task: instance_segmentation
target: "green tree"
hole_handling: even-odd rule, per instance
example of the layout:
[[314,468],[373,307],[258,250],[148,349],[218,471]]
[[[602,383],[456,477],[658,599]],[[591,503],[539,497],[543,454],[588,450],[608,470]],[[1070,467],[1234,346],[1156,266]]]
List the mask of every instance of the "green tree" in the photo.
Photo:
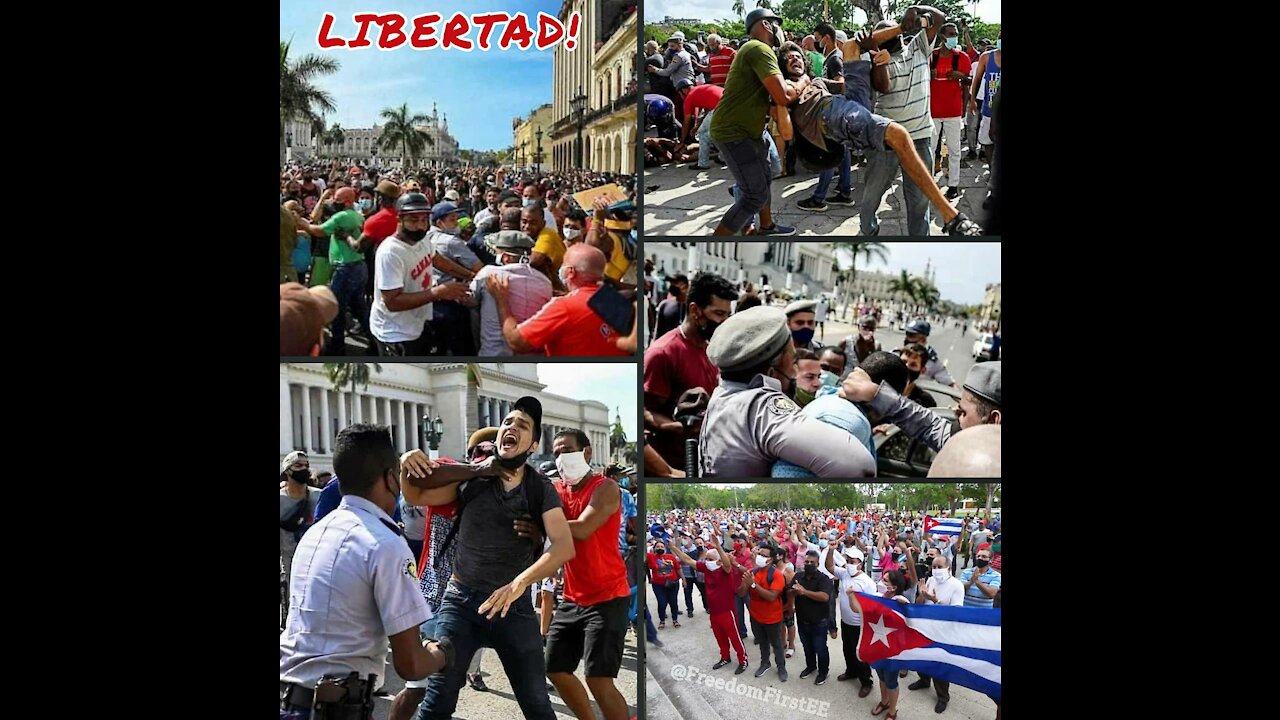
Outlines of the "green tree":
[[312,54],[293,60],[289,58],[291,41],[280,41],[280,163],[284,164],[286,156],[285,127],[291,121],[301,121],[314,124],[323,114],[336,111],[333,98],[329,93],[314,86],[313,82],[320,76],[335,73],[341,67],[335,59]]
[[918,286],[916,279],[909,275],[905,269],[900,271],[899,277],[892,279],[889,285],[889,291],[898,294],[912,303],[915,303],[917,298]]
[[427,145],[434,145],[434,141],[426,132],[419,130],[414,126],[429,122],[430,117],[424,114],[415,114],[411,116],[406,103],[397,108],[386,108],[379,113],[385,123],[376,144],[379,149],[388,150],[400,150],[401,164],[405,168],[410,160],[421,157]]
[[917,280],[917,295],[919,302],[927,308],[932,308],[938,301],[940,297],[940,291],[931,283],[921,278]]
[[[857,265],[860,258],[869,265],[873,259],[887,262],[889,255],[889,251],[885,244],[880,242],[838,241],[834,243],[834,255],[836,259],[836,270],[841,273],[839,277],[843,290],[844,300],[844,310],[846,315],[851,301],[852,289],[857,273]],[[839,271],[839,259],[842,250],[850,255],[850,264],[847,270]]]
[[335,147],[341,147],[345,142],[345,133],[340,124],[336,124],[322,135],[321,140],[323,144],[327,146],[329,155],[332,157],[335,152]]
[[348,411],[347,416],[350,422],[354,422],[354,410],[357,394],[357,385],[366,389],[371,376],[370,367],[377,373],[381,373],[381,366],[376,363],[347,363],[324,363],[323,366],[334,391],[339,392],[349,385],[351,390],[348,402]]

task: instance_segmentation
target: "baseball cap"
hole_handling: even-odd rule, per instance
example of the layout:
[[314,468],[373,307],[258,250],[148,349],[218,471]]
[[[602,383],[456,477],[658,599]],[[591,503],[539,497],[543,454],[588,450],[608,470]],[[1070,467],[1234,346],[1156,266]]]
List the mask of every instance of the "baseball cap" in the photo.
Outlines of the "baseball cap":
[[328,286],[319,286],[308,289],[297,283],[285,283],[280,285],[280,325],[281,329],[280,356],[310,355],[320,341],[323,328],[337,316],[338,306],[336,298]]
[[304,452],[295,450],[291,452],[281,461],[280,472],[282,473],[287,472],[291,465],[300,460],[305,460],[309,458]]
[[453,189],[449,189],[444,195],[445,199],[451,202],[456,203],[460,201],[460,196],[458,192]]
[[451,214],[458,212],[458,207],[451,202],[443,201],[434,206],[432,210],[432,222],[435,222]]
[[519,410],[529,415],[532,419],[534,424],[533,432],[534,438],[540,438],[541,423],[542,415],[542,406],[538,399],[531,396],[525,396],[518,399],[512,406],[512,410]]

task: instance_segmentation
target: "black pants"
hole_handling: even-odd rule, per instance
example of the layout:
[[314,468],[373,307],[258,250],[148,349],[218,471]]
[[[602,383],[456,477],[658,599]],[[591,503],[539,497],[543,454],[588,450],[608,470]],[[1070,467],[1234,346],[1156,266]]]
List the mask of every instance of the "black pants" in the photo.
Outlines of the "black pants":
[[946,681],[920,673],[920,679],[927,683],[931,681],[936,691],[938,699],[945,703],[949,703],[949,687],[950,683]]
[[665,622],[667,617],[667,609],[669,606],[673,619],[678,620],[679,614],[679,587],[678,583],[670,587],[657,584],[653,585],[654,592],[657,599],[658,607],[658,613],[660,622]]
[[701,596],[703,610],[707,611],[707,604],[704,583],[696,583],[692,581],[692,578],[686,578],[684,585],[684,594],[686,609],[692,615],[693,607],[692,597],[693,589],[695,584]]
[[769,650],[772,646],[776,665],[780,669],[785,669],[785,661],[783,635],[784,635],[782,622],[770,624],[763,624],[752,618],[751,623],[753,635],[760,640],[759,644],[761,655],[761,665],[769,663]]
[[430,323],[434,333],[437,355],[470,356],[476,354],[471,331],[469,309],[455,302],[444,301],[433,304],[433,317]]
[[842,648],[847,672],[858,678],[861,684],[867,688],[873,685],[870,666],[857,658],[856,651],[860,636],[861,627],[847,624],[841,623]]

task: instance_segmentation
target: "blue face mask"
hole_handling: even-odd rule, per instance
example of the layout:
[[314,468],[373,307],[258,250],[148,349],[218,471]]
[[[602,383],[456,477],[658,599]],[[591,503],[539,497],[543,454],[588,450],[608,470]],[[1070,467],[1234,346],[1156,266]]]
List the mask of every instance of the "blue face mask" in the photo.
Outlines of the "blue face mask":
[[948,37],[945,42],[947,49],[955,49],[958,45],[958,37]]
[[797,347],[804,346],[808,344],[811,341],[815,331],[814,328],[803,328],[801,329],[792,331],[792,337]]
[[818,544],[821,549],[826,549],[828,546],[828,541],[824,539],[821,539]]
[[359,205],[363,211],[368,211],[372,209],[372,199],[364,198],[359,200]]
[[999,50],[1001,49],[1001,40],[997,39],[996,45],[996,49]]
[[828,387],[835,387],[838,385],[839,379],[837,375],[829,371],[823,370],[820,375],[821,385]]

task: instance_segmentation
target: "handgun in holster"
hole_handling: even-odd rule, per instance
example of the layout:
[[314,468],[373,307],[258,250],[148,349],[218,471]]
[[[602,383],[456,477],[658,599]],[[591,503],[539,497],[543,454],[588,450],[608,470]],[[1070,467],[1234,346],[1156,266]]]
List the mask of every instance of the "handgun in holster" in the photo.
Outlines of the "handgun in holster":
[[318,682],[315,691],[311,716],[313,720],[373,720],[373,692],[377,675],[369,674],[363,681],[355,671],[344,677],[327,675]]

